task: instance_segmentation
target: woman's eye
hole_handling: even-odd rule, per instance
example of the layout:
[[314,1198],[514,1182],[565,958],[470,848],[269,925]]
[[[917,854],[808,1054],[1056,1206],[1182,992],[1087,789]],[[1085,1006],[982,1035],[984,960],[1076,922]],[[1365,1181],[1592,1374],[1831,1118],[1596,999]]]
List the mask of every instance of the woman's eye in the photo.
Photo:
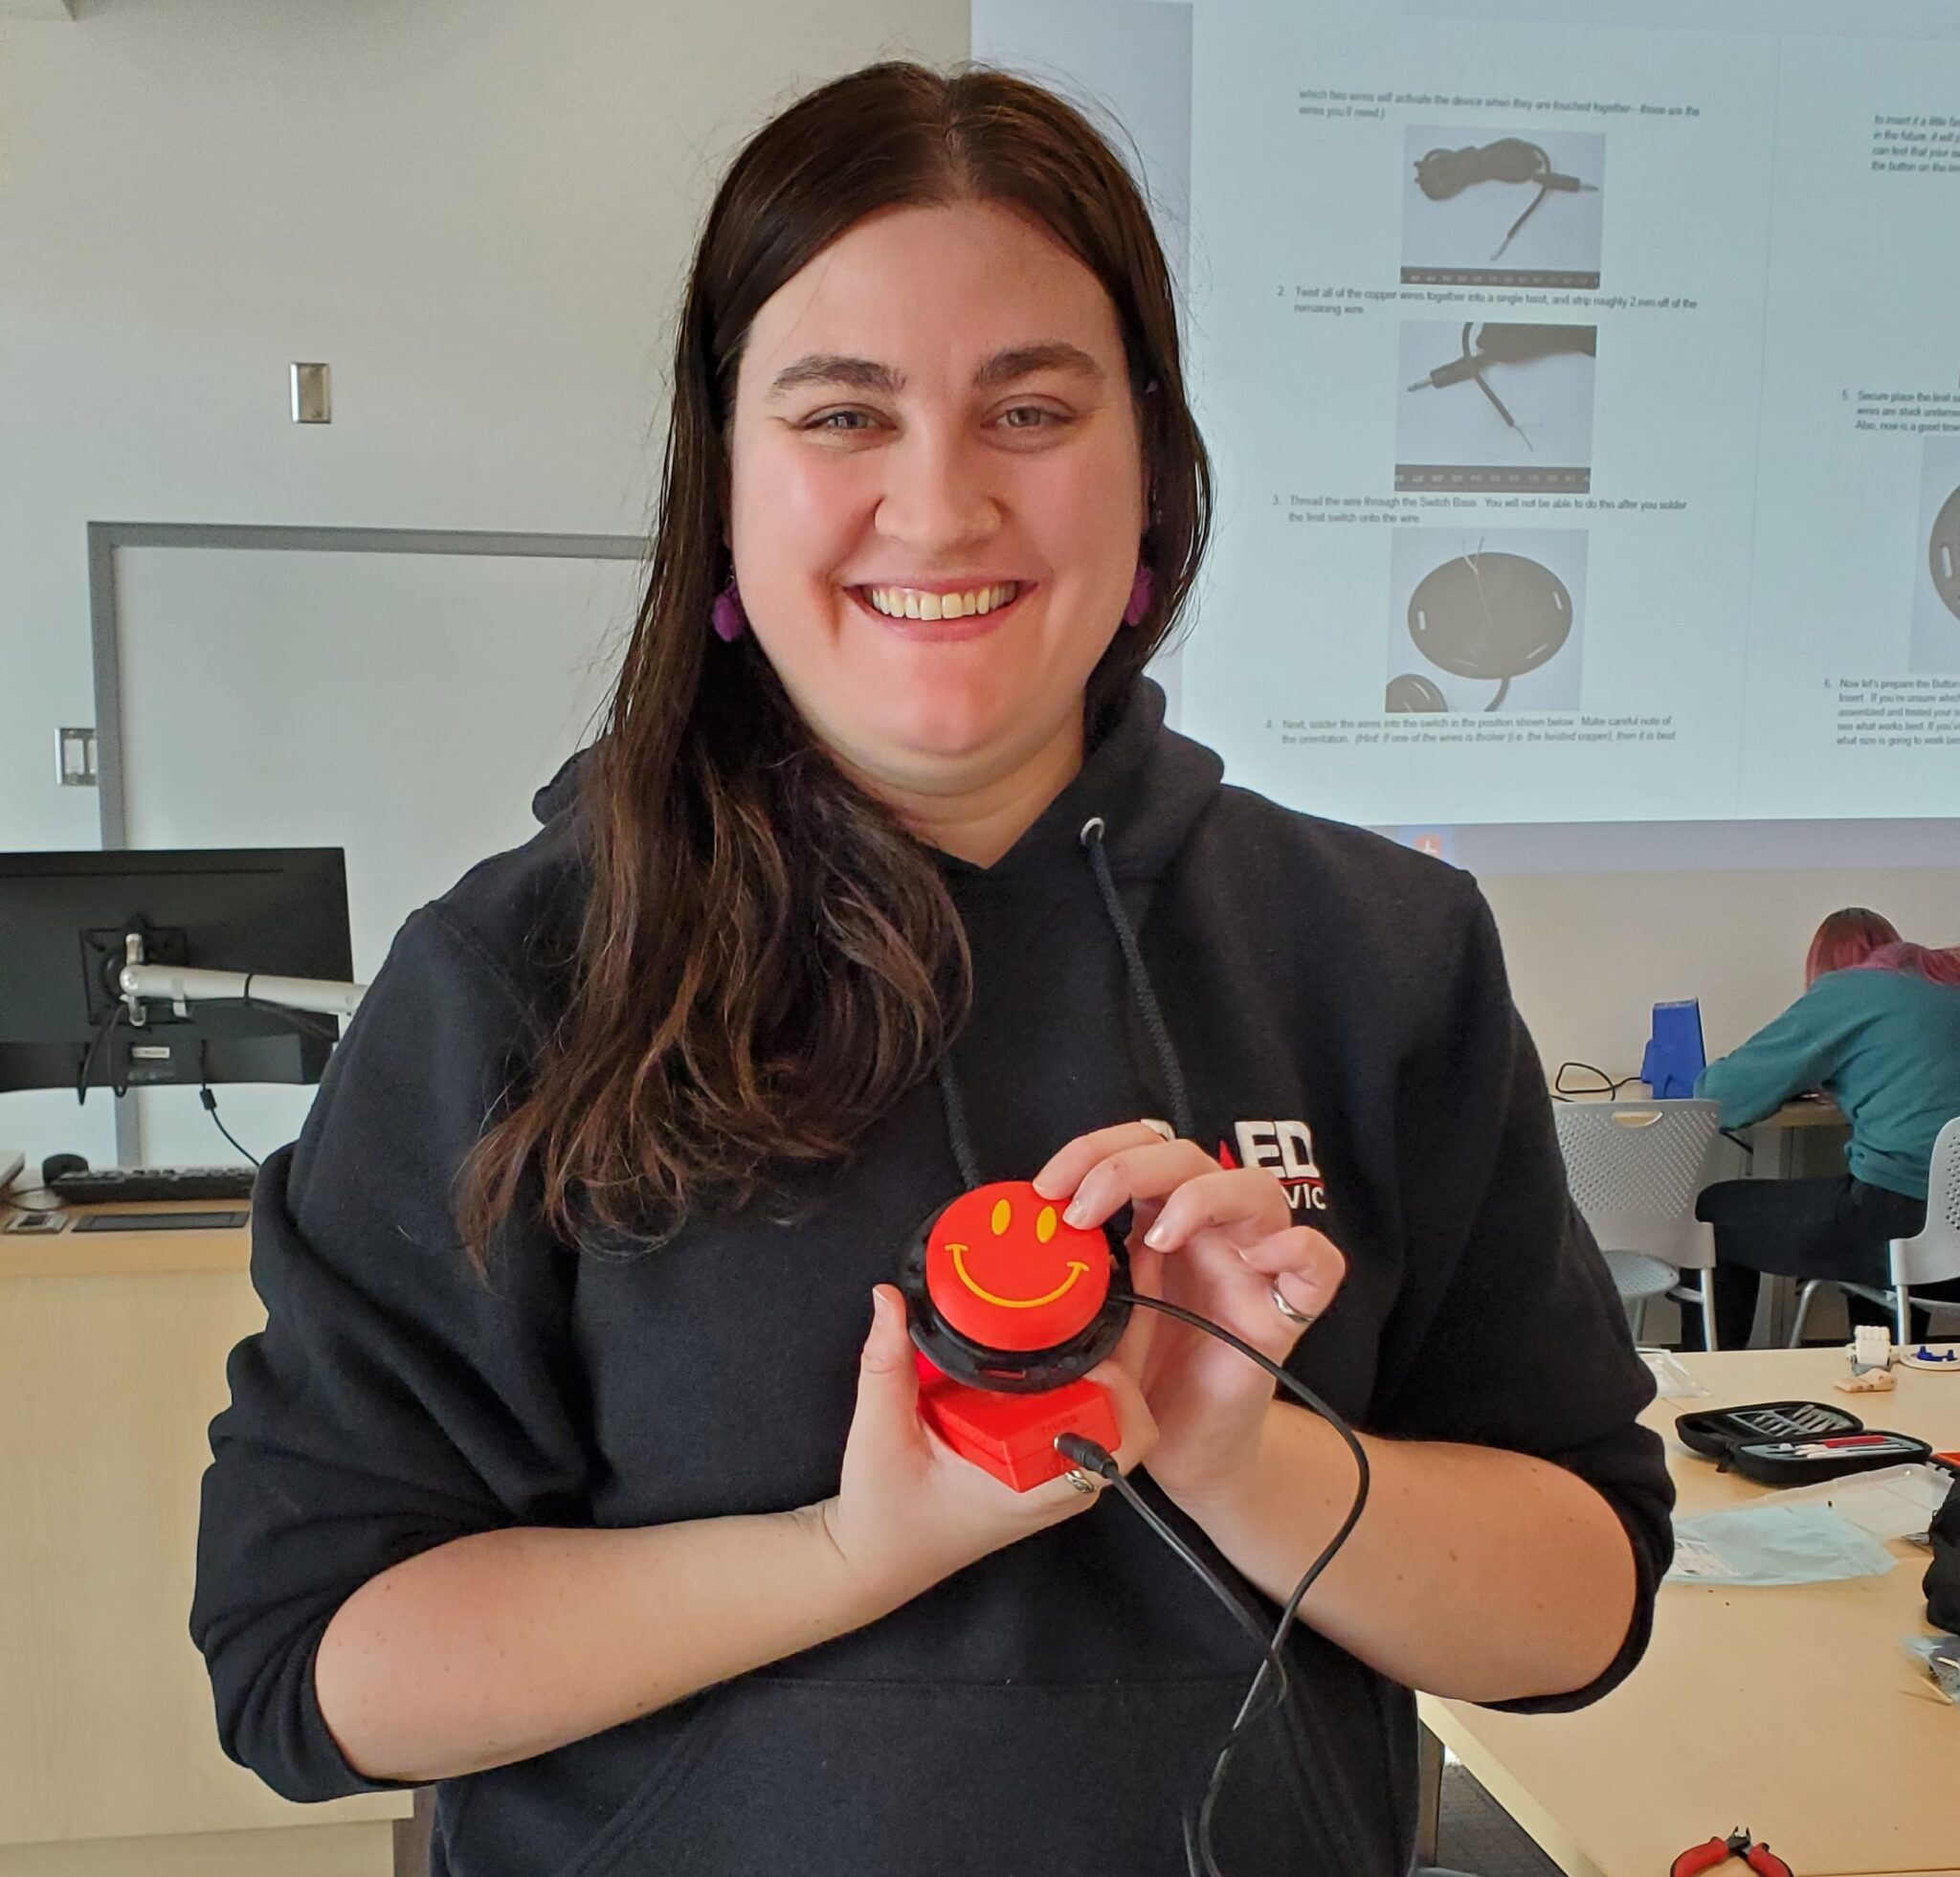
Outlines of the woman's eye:
[[[856,407],[823,413],[809,420],[803,427],[806,431],[830,436],[857,435],[877,426],[876,413]],[[1071,421],[1066,415],[1044,407],[1010,407],[999,419],[1004,428],[1016,431],[1031,431],[1045,428],[1058,428]]]

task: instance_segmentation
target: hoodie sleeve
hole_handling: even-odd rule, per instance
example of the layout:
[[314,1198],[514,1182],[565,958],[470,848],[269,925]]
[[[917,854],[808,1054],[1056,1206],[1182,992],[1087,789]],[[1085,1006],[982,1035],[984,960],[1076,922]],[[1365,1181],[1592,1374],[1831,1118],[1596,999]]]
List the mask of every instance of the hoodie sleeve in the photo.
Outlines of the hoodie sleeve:
[[411,918],[330,1061],[299,1142],[268,1157],[254,1194],[251,1268],[268,1326],[237,1346],[227,1364],[232,1402],[211,1426],[212,1463],[204,1477],[190,1634],[208,1662],[223,1748],[288,1799],[316,1800],[389,1786],[351,1770],[321,1717],[312,1678],[316,1649],[331,1617],[352,1591],[400,1560],[466,1534],[508,1526],[580,1523],[587,1495],[587,1464],[567,1379],[571,1257],[534,1236],[501,1242],[487,1282],[476,1274],[459,1244],[450,1200],[455,1174],[509,1084],[525,1021],[518,995],[485,950],[439,906]]
[[1695,1084],[1695,1095],[1715,1100],[1721,1105],[1721,1125],[1729,1128],[1747,1127],[1771,1114],[1793,1096],[1824,1084],[1844,1056],[1843,999],[1837,995],[1841,987],[1829,976],[1820,977],[1801,997],[1730,1054],[1704,1068]]
[[1660,1439],[1635,1419],[1655,1396],[1653,1379],[1636,1353],[1617,1294],[1592,1237],[1570,1201],[1541,1062],[1509,994],[1494,920],[1476,889],[1443,1036],[1404,1063],[1406,1283],[1387,1332],[1372,1431],[1399,1437],[1481,1444],[1527,1453],[1565,1467],[1597,1489],[1626,1529],[1636,1565],[1637,1596],[1629,1629],[1616,1658],[1592,1685],[1567,1693],[1487,1705],[1517,1711],[1558,1711],[1585,1706],[1615,1687],[1637,1663],[1649,1640],[1656,1591],[1672,1556],[1672,1489]]

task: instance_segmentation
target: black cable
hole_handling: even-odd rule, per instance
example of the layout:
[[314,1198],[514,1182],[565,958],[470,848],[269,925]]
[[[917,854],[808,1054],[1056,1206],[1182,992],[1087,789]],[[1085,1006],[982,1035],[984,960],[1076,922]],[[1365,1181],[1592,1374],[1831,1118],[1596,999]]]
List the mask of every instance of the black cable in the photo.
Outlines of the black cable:
[[1284,1699],[1290,1686],[1283,1662],[1273,1650],[1270,1637],[1256,1614],[1244,1604],[1164,1517],[1143,1497],[1102,1446],[1077,1434],[1057,1436],[1056,1446],[1072,1464],[1099,1476],[1117,1490],[1147,1525],[1187,1563],[1253,1642],[1278,1680],[1281,1699]]
[[[1116,1489],[1145,1521],[1192,1570],[1258,1648],[1262,1663],[1220,1753],[1220,1761],[1228,1764],[1239,1732],[1277,1712],[1286,1722],[1291,1752],[1282,1750],[1280,1760],[1303,1823],[1318,1836],[1324,1836],[1318,1810],[1305,1784],[1306,1768],[1314,1762],[1289,1701],[1291,1685],[1284,1664],[1260,1621],[1122,1473],[1106,1451],[1077,1436],[1058,1437],[1057,1447],[1074,1457],[1101,1456],[1104,1465],[1089,1464]],[[1214,1794],[1222,1775],[1216,1762],[1207,1796]],[[1206,1856],[1204,1866],[1208,1877],[1215,1877],[1215,1862]],[[1271,1690],[1263,1706],[1256,1705],[1263,1689]],[[1187,1816],[1188,1857],[1192,1821]]]
[[209,1084],[206,1061],[208,1043],[201,1039],[199,1044],[200,1100],[223,1138],[257,1171],[262,1163],[239,1143],[225,1126],[218,1114],[216,1099]]
[[199,1007],[216,1006],[236,1007],[271,1015],[284,1020],[297,1030],[331,1044],[339,1043],[342,1037],[334,1019],[317,1021],[309,1015],[272,1001],[252,996],[248,994],[237,997],[201,998],[197,1000]]
[[[84,1106],[94,1063],[103,1042],[124,1017],[124,1006],[118,1001],[112,1003],[109,1014],[97,1028],[80,1063],[76,1085],[78,1106]],[[126,1087],[115,1086],[112,1077],[110,1084],[112,1091],[119,1096],[126,1093]]]
[[[1640,1080],[1637,1075],[1615,1080],[1595,1065],[1576,1061],[1568,1061],[1560,1064],[1555,1074],[1551,1092],[1559,1099],[1568,1100],[1578,1094],[1605,1093],[1615,1099],[1619,1089]],[[1601,1087],[1579,1089],[1567,1088],[1565,1080],[1567,1069],[1581,1069],[1597,1078]]]
[[1456,150],[1433,149],[1416,163],[1416,183],[1430,200],[1448,200],[1479,183],[1537,184],[1538,193],[1511,227],[1491,258],[1497,260],[1551,190],[1575,191],[1596,188],[1557,171],[1544,147],[1518,138],[1505,138],[1481,146],[1468,146]]
[[[1365,1448],[1342,1417],[1296,1376],[1219,1324],[1165,1300],[1127,1291],[1117,1293],[1129,1306],[1153,1309],[1213,1335],[1249,1358],[1336,1431],[1353,1457],[1357,1470],[1356,1491],[1346,1517],[1286,1598],[1258,1670],[1214,1762],[1195,1824],[1186,1817],[1187,1861],[1192,1877],[1221,1877],[1212,1846],[1211,1822],[1231,1759],[1249,1725],[1272,1711],[1274,1703],[1260,1709],[1258,1701],[1271,1668],[1284,1676],[1283,1650],[1301,1603],[1359,1522],[1370,1495],[1370,1474]],[[1112,1457],[1094,1442],[1066,1433],[1055,1445],[1076,1464],[1112,1483],[1126,1486]],[[1236,1600],[1214,1575],[1130,1490],[1124,1496],[1139,1509],[1228,1606],[1236,1609]],[[1277,1701],[1288,1714],[1300,1719],[1300,1708],[1286,1701],[1286,1685],[1281,1679]],[[1320,1824],[1308,1808],[1306,1821],[1311,1826]]]

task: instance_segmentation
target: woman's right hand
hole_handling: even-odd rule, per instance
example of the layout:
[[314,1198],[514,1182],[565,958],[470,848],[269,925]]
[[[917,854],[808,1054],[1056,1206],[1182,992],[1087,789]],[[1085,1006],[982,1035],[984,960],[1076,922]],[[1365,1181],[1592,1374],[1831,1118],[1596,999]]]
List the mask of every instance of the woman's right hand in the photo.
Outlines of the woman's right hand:
[[[862,1352],[857,1405],[843,1459],[839,1492],[819,1507],[828,1534],[850,1571],[881,1612],[894,1609],[976,1559],[1085,1510],[1095,1500],[1061,1477],[1021,1493],[953,1452],[922,1419],[919,1405],[920,1382],[902,1296],[894,1285],[880,1285],[873,1290],[874,1320]],[[1125,1473],[1146,1458],[1155,1439],[1155,1425],[1132,1376],[1111,1360],[1090,1373],[1111,1395],[1123,1439],[1115,1456]]]

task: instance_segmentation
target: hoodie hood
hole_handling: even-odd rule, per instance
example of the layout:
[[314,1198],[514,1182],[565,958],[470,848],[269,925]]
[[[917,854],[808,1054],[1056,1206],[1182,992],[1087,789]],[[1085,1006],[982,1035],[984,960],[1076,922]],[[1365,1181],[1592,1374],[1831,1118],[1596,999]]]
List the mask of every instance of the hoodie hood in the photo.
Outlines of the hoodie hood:
[[588,746],[566,759],[551,778],[534,793],[531,802],[532,815],[542,826],[573,804],[585,770],[592,756],[595,746]]
[[1224,770],[1214,752],[1165,727],[1166,698],[1162,687],[1147,678],[1139,681],[1117,722],[1088,753],[1080,771],[999,860],[986,868],[946,853],[938,856],[942,872],[962,905],[976,892],[1023,891],[1047,872],[1083,870],[1081,830],[1092,817],[1103,821],[1103,845],[1115,878],[1124,886],[1156,881],[1166,869],[1216,794]]

